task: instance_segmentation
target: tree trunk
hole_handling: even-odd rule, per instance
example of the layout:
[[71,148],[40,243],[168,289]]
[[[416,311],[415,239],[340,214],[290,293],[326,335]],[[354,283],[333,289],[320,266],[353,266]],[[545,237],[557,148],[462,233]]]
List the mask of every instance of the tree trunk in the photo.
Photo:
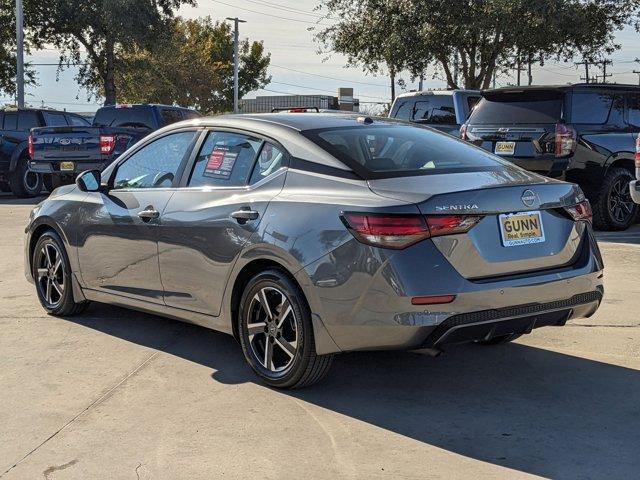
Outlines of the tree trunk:
[[532,85],[533,81],[532,72],[532,64],[533,62],[532,55],[529,55],[528,60],[528,85]]
[[395,99],[395,70],[392,66],[389,69],[390,78],[391,96],[392,103]]
[[105,51],[106,69],[104,73],[104,79],[105,105],[116,105],[116,87],[114,78],[115,72],[115,52],[114,54],[115,47],[113,41],[107,40],[105,47]]

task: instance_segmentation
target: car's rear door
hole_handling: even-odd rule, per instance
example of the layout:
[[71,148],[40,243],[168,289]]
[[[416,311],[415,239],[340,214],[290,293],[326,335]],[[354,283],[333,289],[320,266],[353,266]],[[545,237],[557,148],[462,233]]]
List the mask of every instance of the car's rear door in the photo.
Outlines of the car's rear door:
[[238,256],[263,220],[269,201],[279,193],[284,185],[287,157],[285,150],[276,143],[251,133],[227,130],[209,130],[201,140],[201,144],[184,173],[181,185],[170,200],[161,217],[162,226],[159,241],[159,261],[166,305],[211,315],[218,315],[227,278]]
[[84,287],[108,293],[163,304],[163,293],[158,264],[158,239],[161,222],[160,216],[176,188],[178,180],[196,140],[198,132],[192,129],[168,133],[145,144],[122,160],[111,174],[108,191],[90,192],[82,204],[77,232],[78,255]]

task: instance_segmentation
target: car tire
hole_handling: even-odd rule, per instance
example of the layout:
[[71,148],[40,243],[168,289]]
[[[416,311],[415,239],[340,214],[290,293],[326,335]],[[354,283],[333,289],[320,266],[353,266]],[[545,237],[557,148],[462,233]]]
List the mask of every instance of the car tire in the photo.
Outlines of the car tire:
[[316,355],[313,329],[309,307],[301,290],[284,272],[276,269],[270,269],[256,275],[248,282],[241,297],[237,322],[240,343],[246,360],[254,371],[264,382],[273,387],[293,389],[308,386],[321,380],[328,372],[332,362],[332,355]]
[[488,340],[479,340],[475,342],[480,345],[489,346],[498,345],[508,343],[522,336],[522,334],[510,334],[506,335],[498,336],[492,338]]
[[603,180],[601,188],[593,205],[593,219],[594,227],[599,230],[611,230],[615,231],[626,230],[635,220],[638,213],[638,207],[631,198],[629,187],[629,182],[635,179],[631,172],[625,168],[615,167],[609,170]]
[[48,314],[59,316],[70,316],[81,313],[88,307],[88,301],[75,302],[73,295],[71,269],[68,256],[63,243],[56,232],[50,230],[40,236],[33,251],[31,264],[33,276],[39,301]]
[[19,159],[15,170],[8,175],[9,182],[12,193],[19,198],[29,198],[37,196],[41,193],[43,186],[42,174],[31,172],[28,168],[28,158],[22,155]]

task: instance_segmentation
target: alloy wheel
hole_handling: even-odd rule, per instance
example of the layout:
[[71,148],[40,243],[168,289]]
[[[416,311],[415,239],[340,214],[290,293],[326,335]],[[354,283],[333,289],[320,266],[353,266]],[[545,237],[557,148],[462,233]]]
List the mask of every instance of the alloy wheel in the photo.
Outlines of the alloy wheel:
[[57,246],[52,243],[47,243],[42,246],[38,256],[36,275],[38,287],[42,297],[51,307],[56,307],[62,302],[66,285],[66,281],[63,263],[63,257]]
[[608,200],[608,207],[612,217],[616,221],[624,224],[629,221],[634,212],[634,203],[631,197],[626,178],[618,178],[612,185]]
[[274,287],[264,287],[255,294],[250,303],[246,319],[247,323],[248,342],[252,353],[259,364],[264,368],[273,373],[280,373],[285,371],[293,364],[299,345],[299,334],[295,314],[290,301],[284,292]]

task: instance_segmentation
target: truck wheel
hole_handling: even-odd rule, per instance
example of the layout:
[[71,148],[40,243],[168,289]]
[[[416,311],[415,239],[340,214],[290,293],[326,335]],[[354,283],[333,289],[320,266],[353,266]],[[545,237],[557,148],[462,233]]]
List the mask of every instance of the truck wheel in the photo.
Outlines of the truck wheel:
[[603,180],[602,185],[596,200],[593,205],[593,220],[595,228],[601,230],[626,230],[631,225],[635,218],[639,207],[632,200],[629,189],[629,182],[635,179],[631,172],[624,168],[616,167],[610,169]]
[[14,195],[20,198],[27,198],[34,197],[40,194],[43,186],[42,177],[40,174],[30,171],[27,164],[28,158],[22,155],[19,159],[15,170],[8,175],[10,187]]

